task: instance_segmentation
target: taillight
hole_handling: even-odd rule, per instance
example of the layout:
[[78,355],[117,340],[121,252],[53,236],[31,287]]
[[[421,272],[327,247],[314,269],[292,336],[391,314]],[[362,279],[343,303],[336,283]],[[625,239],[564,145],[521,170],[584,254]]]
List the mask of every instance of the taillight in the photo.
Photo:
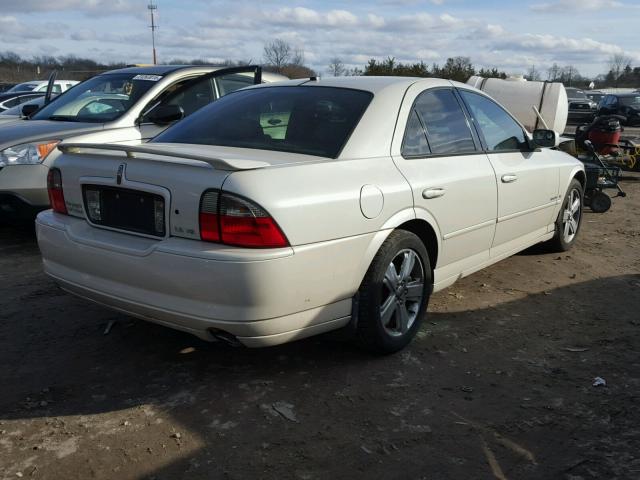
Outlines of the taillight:
[[271,216],[263,208],[248,200],[231,194],[214,191],[208,191],[202,196],[200,212],[200,231],[201,239],[207,241],[218,242],[229,245],[251,248],[272,248],[285,247],[289,244],[284,234]]
[[62,178],[60,170],[56,168],[53,168],[48,171],[47,183],[49,199],[52,209],[56,212],[64,214],[68,214],[65,202],[62,184]]
[[206,241],[217,242],[220,240],[219,224],[218,219],[218,206],[219,192],[215,191],[207,191],[202,196],[199,215],[200,233],[201,239]]

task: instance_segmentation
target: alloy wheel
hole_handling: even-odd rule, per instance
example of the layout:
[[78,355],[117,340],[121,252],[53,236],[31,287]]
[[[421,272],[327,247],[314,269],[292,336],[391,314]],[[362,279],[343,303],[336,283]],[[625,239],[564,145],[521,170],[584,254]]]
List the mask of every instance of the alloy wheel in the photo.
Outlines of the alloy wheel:
[[398,252],[388,266],[383,279],[383,287],[382,302],[380,306],[380,316],[383,328],[390,336],[400,336],[406,333],[415,322],[423,300],[424,292],[424,268],[420,257],[414,250],[405,249]]
[[581,194],[577,189],[572,189],[570,193],[565,207],[563,212],[562,229],[563,240],[568,244],[573,240],[577,233],[582,209]]

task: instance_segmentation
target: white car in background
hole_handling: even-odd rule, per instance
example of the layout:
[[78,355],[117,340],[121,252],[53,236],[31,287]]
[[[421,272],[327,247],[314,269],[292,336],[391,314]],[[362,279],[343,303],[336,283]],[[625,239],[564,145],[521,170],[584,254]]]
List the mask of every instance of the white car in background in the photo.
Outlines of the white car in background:
[[[46,92],[47,88],[49,82],[45,80],[43,81],[36,80],[36,81],[23,82],[16,85],[9,89],[6,93],[19,92]],[[52,93],[57,94],[64,92],[81,82],[74,80],[55,80],[52,87]]]
[[24,119],[26,117],[23,113],[24,106],[28,108],[27,109],[36,111],[44,105],[45,100],[45,96],[41,96],[34,99],[0,112],[0,125],[6,123]]
[[539,242],[551,241],[550,247],[563,251],[574,245],[580,224],[585,173],[582,163],[563,152],[546,148],[555,146],[558,137],[554,131],[538,130],[531,137],[508,112],[485,94],[466,85],[446,80],[384,77],[345,77],[284,82],[239,90],[202,109],[142,146],[65,143],[48,176],[52,209],[39,214],[35,223],[45,270],[65,290],[121,312],[195,334],[207,340],[222,339],[252,347],[274,345],[350,325],[361,345],[376,352],[391,353],[406,346],[420,327],[431,292]]
[[38,211],[49,207],[46,182],[49,166],[59,154],[55,146],[63,140],[81,142],[113,142],[133,145],[146,141],[164,130],[172,123],[230,92],[256,83],[287,79],[282,75],[266,72],[255,66],[229,68],[206,66],[153,66],[149,67],[133,67],[106,72],[91,78],[55,98],[24,121],[0,123],[0,217],[11,219],[23,217],[33,219]]

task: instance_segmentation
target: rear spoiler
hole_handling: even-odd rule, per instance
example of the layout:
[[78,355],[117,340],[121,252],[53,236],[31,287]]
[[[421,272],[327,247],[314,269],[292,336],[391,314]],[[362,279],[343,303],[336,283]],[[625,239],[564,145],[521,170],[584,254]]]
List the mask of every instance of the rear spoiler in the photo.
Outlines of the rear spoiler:
[[127,158],[143,158],[148,160],[163,161],[162,159],[152,157],[168,157],[199,161],[208,164],[214,168],[220,170],[226,170],[230,171],[255,169],[270,166],[267,162],[246,159],[234,158],[222,159],[224,158],[215,158],[197,153],[189,152],[188,146],[177,151],[138,145],[106,144],[80,143],[64,143],[58,145],[58,149],[66,154],[79,154],[86,153],[108,155],[111,151],[124,152]]

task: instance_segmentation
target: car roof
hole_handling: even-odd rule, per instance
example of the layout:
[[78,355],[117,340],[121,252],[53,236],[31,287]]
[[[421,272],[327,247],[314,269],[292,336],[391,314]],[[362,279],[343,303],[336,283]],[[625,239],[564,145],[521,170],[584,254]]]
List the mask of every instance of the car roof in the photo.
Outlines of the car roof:
[[627,92],[625,93],[612,93],[608,95],[610,95],[618,97],[637,97],[639,92]]
[[192,69],[197,70],[204,68],[218,69],[223,67],[191,65],[151,65],[147,66],[134,66],[103,72],[102,75],[109,74],[123,73],[136,74],[145,74],[166,75],[175,71]]
[[368,91],[375,94],[390,87],[403,87],[407,88],[418,81],[428,89],[430,83],[434,86],[441,86],[443,80],[436,78],[410,77],[378,76],[345,76],[343,77],[331,77],[321,78],[313,77],[309,78],[275,82],[271,83],[253,86],[248,88],[266,88],[274,86],[318,86],[344,88],[354,89]]

